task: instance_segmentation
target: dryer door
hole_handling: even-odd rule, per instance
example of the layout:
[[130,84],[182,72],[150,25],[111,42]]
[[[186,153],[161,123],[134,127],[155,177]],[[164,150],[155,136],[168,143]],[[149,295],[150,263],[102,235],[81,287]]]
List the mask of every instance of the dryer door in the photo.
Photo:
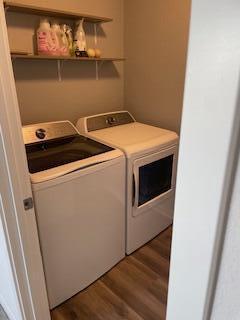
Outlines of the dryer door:
[[133,217],[143,213],[151,207],[157,207],[160,203],[166,199],[174,196],[176,176],[177,150],[177,146],[175,146],[170,148],[162,150],[158,152],[153,154],[136,160],[133,165],[133,211]]

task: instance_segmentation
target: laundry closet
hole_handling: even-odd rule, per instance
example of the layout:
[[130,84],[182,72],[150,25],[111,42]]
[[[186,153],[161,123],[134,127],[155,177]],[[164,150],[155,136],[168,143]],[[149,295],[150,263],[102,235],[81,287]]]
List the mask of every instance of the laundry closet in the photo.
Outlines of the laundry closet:
[[[187,51],[190,8],[190,1],[153,1],[149,3],[135,0],[47,1],[12,0],[5,2],[5,9],[11,55],[28,164],[33,193],[33,203],[27,202],[25,207],[35,206],[49,305],[53,319],[74,319],[79,316],[84,319],[94,319],[102,303],[109,312],[101,314],[105,318],[110,314],[117,319],[140,319],[164,319],[166,310],[168,277],[178,153]],[[81,22],[86,36],[86,50],[73,49],[71,54],[53,55],[39,54],[37,31],[42,19],[51,25],[55,23],[68,26],[72,31],[72,39]]]

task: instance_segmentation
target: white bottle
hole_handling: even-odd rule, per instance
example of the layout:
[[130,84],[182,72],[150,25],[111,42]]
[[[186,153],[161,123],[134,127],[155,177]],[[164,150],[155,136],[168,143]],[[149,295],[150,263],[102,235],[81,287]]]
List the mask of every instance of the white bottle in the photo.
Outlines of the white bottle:
[[37,31],[37,42],[38,54],[41,55],[50,55],[51,53],[52,44],[51,29],[50,25],[47,19],[43,19],[40,21],[40,25]]
[[51,30],[51,34],[53,43],[54,47],[53,45],[52,55],[59,56],[61,55],[61,49],[60,51],[61,45],[61,32],[60,25],[56,22],[55,21],[52,25]]
[[69,48],[69,44],[67,36],[67,25],[65,24],[61,26],[61,44],[60,51],[61,55],[65,56],[69,56],[70,54]]
[[70,26],[66,25],[66,35],[68,42],[68,47],[69,53],[72,57],[74,54],[73,39],[72,34],[72,30]]
[[75,40],[77,48],[82,54],[86,53],[87,46],[86,41],[86,37],[85,32],[83,28],[83,25],[84,19],[82,19],[77,22],[77,31],[76,31],[74,40]]

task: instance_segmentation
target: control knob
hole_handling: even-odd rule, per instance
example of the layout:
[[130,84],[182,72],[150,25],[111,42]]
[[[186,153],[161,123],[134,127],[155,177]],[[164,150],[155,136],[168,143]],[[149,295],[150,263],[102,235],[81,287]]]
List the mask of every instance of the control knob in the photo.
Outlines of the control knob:
[[117,121],[115,117],[111,116],[107,118],[107,124],[112,125],[116,124]]
[[37,137],[37,138],[42,139],[44,139],[46,136],[46,130],[41,128],[39,129],[37,129],[35,133]]

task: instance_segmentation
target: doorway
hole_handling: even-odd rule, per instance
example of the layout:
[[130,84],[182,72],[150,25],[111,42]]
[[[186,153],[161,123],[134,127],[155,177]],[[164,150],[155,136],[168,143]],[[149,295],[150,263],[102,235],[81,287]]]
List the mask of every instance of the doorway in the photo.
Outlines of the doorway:
[[[195,105],[199,106],[198,112],[198,117],[203,117],[201,124],[206,120],[204,115],[208,114],[208,110],[206,109],[204,105],[198,105],[197,101],[193,101],[189,94],[186,99],[185,103],[186,107],[185,122],[183,121],[182,142],[184,153],[183,152],[180,154],[180,158],[181,168],[179,178],[182,181],[186,181],[185,186],[191,186],[191,183],[186,183],[191,181],[189,175],[186,174],[188,172],[190,163],[198,163],[199,165],[199,160],[201,160],[200,154],[200,150],[206,150],[206,144],[215,141],[215,139],[206,142],[206,135],[211,132],[211,128],[212,122],[210,121],[206,123],[205,130],[206,134],[199,137],[197,134],[197,130],[202,133],[202,128],[196,120],[193,115],[189,106],[191,105]],[[170,283],[175,284],[177,289],[184,287],[180,285],[183,283],[180,275],[184,273],[183,267],[185,263],[182,263],[180,267],[176,273],[177,265],[177,261],[182,261],[181,256],[182,249],[185,243],[185,250],[187,247],[190,251],[183,251],[190,254],[189,260],[194,262],[194,258],[196,258],[193,253],[194,249],[186,244],[191,242],[191,238],[195,240],[194,245],[198,244],[197,238],[200,238],[201,232],[207,227],[203,220],[198,220],[194,214],[192,219],[188,220],[189,224],[191,222],[192,231],[185,227],[188,226],[187,219],[190,217],[186,215],[182,209],[183,217],[175,219],[176,232],[174,231],[175,235],[174,240],[174,257],[172,265],[172,270],[176,270],[172,274],[172,278]],[[218,182],[221,181],[217,186],[213,185],[213,187],[218,187],[215,189],[216,195],[215,193],[216,198],[212,197],[210,198],[216,200],[219,205],[220,199],[217,195],[222,195],[222,190],[220,190],[225,180],[224,176],[226,169],[228,151],[227,151],[231,141],[231,132],[233,120],[234,119],[235,101],[231,101],[232,103],[227,115],[229,120],[226,126],[222,127],[221,128],[217,127],[217,133],[221,132],[224,138],[223,140],[225,144],[223,146],[221,139],[221,147],[218,143],[216,146],[217,151],[216,155],[218,159],[221,159],[220,165],[217,168],[216,173],[214,170],[214,166],[219,161],[210,162],[210,166],[208,162],[209,175],[212,169],[215,172],[219,178]],[[195,309],[190,308],[191,310],[190,316],[195,319],[202,319],[201,317],[204,311],[206,301],[205,297],[208,290],[208,285],[209,275],[211,271],[208,263],[205,270],[206,272],[202,274],[203,281],[200,290],[204,298],[200,299],[196,296],[196,292],[189,289],[194,287],[190,285],[186,286],[183,292],[183,300],[174,301],[175,297],[181,298],[180,292],[176,290],[176,294],[174,298],[173,293],[173,287],[170,286],[172,294],[170,296],[169,315],[169,319],[177,319],[173,317],[176,316],[174,309],[181,313],[182,312],[184,314],[183,308],[179,302],[180,301],[186,302],[187,298],[189,298],[192,293],[194,297],[194,301],[199,301],[199,303]],[[219,209],[218,205],[212,207],[213,214],[208,221],[207,235],[211,234],[210,238],[206,237],[207,242],[204,242],[205,248],[210,248],[206,252],[206,258],[208,262],[211,262],[213,253],[217,230]],[[187,188],[186,189],[179,187],[179,194],[177,204],[177,209],[179,213],[179,208],[184,209],[189,213],[188,207],[184,201],[186,198],[186,193],[192,191]],[[203,8],[201,4],[196,1],[193,10],[193,18],[196,18],[196,23],[198,20],[197,18],[203,14]],[[186,92],[195,92],[195,97],[199,97],[198,92],[194,91],[196,87],[192,88],[190,84],[193,83],[193,84],[198,81],[193,76],[188,79]],[[201,74],[201,65],[199,62],[195,65],[191,58],[191,54],[189,60],[189,65],[196,71],[197,75]],[[194,42],[196,34],[202,35],[203,31],[202,29],[200,33],[197,29],[198,23],[193,24],[193,44],[196,44]],[[5,41],[4,54],[5,54],[4,59],[8,64],[8,68],[7,73],[11,69],[9,65],[10,60],[6,53],[6,48],[9,49]],[[26,160],[23,156],[22,161],[25,165],[23,177],[22,181],[27,181],[26,174]],[[189,154],[189,144],[195,152],[198,157],[198,161],[191,152]],[[192,276],[196,275],[197,266],[196,269],[191,266],[191,273],[188,274]],[[198,149],[196,149],[196,146],[191,139],[191,136],[193,136],[197,139],[198,143],[197,145]],[[216,112],[215,117],[221,118],[222,115],[227,116],[225,112],[220,113]],[[6,34],[6,28],[2,25],[4,25],[5,21],[2,14],[1,19],[1,27],[3,27]],[[16,99],[13,103],[14,107],[12,110],[16,113],[17,107],[17,102]],[[233,71],[232,76],[232,82],[236,85],[236,76]],[[182,238],[183,241],[179,241],[183,235],[183,230],[187,231],[186,234],[187,236]],[[191,172],[194,177],[194,173],[197,172],[196,167],[193,167]],[[17,120],[18,134],[20,134],[20,124]],[[208,44],[212,43],[210,36],[206,39]],[[193,284],[199,284],[199,282],[195,280],[189,281]],[[222,74],[224,72],[222,68],[219,68],[219,74]],[[26,88],[26,82],[21,84],[22,88]],[[22,158],[23,154],[23,149],[18,153]],[[214,13],[214,8],[210,6],[210,12]],[[7,79],[9,83],[13,84],[13,79]],[[18,118],[19,114],[15,115],[12,115],[12,120],[14,117]],[[200,179],[198,184],[199,188],[202,186]],[[207,82],[202,79],[202,82],[205,86]],[[200,48],[196,46],[196,49],[195,55],[198,50]],[[203,209],[200,205],[197,211],[199,214],[199,208]],[[194,230],[198,230],[198,232],[194,235]],[[209,92],[208,88],[205,87],[206,92]],[[214,83],[220,84],[215,79]],[[199,44],[201,43],[200,39],[197,39]],[[16,134],[14,127],[12,132]],[[236,86],[232,87],[237,91]],[[16,144],[16,138],[12,137],[13,141],[15,139]],[[235,10],[238,9],[237,4],[236,5]],[[222,10],[226,9],[223,5]],[[192,119],[187,118],[191,115]],[[188,125],[191,121],[192,126]],[[215,48],[211,48],[215,51],[217,46]],[[25,78],[24,80],[28,81],[30,80]],[[29,189],[26,195],[29,195]],[[200,243],[198,247],[202,248]],[[229,12],[234,15],[233,11]],[[7,114],[10,115],[9,109]],[[210,199],[209,202],[203,202],[210,204]],[[181,243],[182,247],[178,248]],[[198,313],[197,317],[193,316]],[[20,145],[20,146],[22,142],[20,138]],[[208,21],[211,21],[210,16]],[[226,20],[226,25],[229,25]],[[195,160],[192,162],[188,160]],[[233,92],[230,93],[234,96]],[[203,214],[204,218],[207,217]],[[205,80],[208,77],[204,77]],[[191,101],[196,103],[190,103]],[[205,110],[201,112],[199,110]],[[209,212],[206,210],[206,214]],[[196,259],[196,263],[199,261]],[[189,319],[186,316],[185,319]],[[222,39],[217,39],[220,41]],[[197,135],[194,136],[193,133]],[[187,175],[184,176],[183,173]],[[205,254],[203,251],[202,254]],[[206,13],[205,8],[204,11]],[[200,214],[197,218],[199,218]],[[199,225],[201,225],[200,229]],[[229,100],[228,105],[229,107]],[[201,224],[197,225],[199,223]]]

